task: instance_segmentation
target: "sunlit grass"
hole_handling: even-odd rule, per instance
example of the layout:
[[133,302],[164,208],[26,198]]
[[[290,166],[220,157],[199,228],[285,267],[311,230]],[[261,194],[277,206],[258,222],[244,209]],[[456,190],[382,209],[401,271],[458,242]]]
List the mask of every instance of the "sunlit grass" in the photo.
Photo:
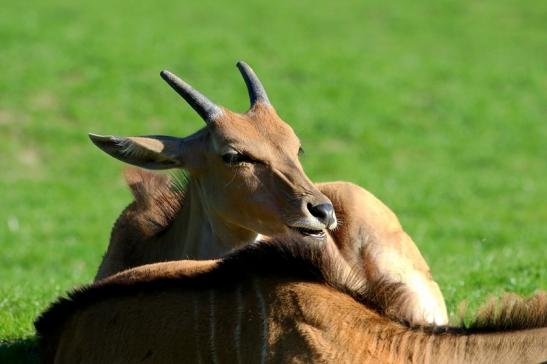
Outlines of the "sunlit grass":
[[547,235],[547,149],[545,45],[545,3],[528,1],[437,2],[356,2],[279,1],[256,4],[240,1],[114,3],[99,0],[87,5],[66,1],[23,1],[3,4],[0,14],[0,136],[0,196],[0,341],[32,336],[32,320],[61,292],[92,279],[108,240],[111,224],[130,199],[121,179],[121,164],[97,151],[85,137],[88,131],[129,135],[152,133],[185,135],[202,126],[200,119],[166,87],[157,74],[164,68],[174,70],[218,102],[240,111],[247,107],[246,91],[234,64],[240,58],[253,65],[262,78],[278,111],[298,132],[306,150],[304,165],[312,180],[350,180],[364,186],[393,208],[428,260],[453,313],[458,302],[466,298],[474,306],[489,294],[508,290],[526,294],[547,286],[545,239]]

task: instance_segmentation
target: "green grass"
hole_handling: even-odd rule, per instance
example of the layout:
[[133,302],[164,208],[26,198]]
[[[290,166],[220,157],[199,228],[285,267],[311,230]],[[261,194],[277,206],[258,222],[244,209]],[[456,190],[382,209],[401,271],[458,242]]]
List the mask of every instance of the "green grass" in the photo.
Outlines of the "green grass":
[[[0,171],[0,343],[33,336],[32,320],[60,293],[92,279],[108,240],[111,224],[130,198],[121,178],[121,164],[101,153],[86,138],[87,131],[131,135],[154,133],[186,135],[203,125],[198,116],[163,83],[157,74],[163,67],[175,71],[218,102],[236,110],[245,110],[248,102],[244,85],[234,65],[237,59],[247,60],[258,71],[279,113],[300,135],[306,150],[304,165],[313,181],[348,180],[367,187],[393,209],[425,255],[444,292],[451,312],[463,298],[473,306],[490,294],[511,291],[528,294],[539,288],[547,289],[547,203],[547,96],[545,25],[547,3],[536,1],[498,1],[363,2],[274,1],[252,4],[246,1],[148,2],[136,4],[98,0],[84,6],[78,2],[29,0],[3,3],[0,15]],[[22,342],[16,345],[0,344],[0,352],[19,353],[32,344]]]

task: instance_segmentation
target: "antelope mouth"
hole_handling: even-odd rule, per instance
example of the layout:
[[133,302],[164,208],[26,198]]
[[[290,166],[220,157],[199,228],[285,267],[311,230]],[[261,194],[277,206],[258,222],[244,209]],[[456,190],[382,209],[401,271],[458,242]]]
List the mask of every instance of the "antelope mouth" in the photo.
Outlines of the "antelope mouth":
[[304,236],[307,236],[312,237],[317,239],[321,239],[325,238],[326,234],[327,233],[323,230],[319,230],[311,229],[300,227],[290,227],[290,229]]

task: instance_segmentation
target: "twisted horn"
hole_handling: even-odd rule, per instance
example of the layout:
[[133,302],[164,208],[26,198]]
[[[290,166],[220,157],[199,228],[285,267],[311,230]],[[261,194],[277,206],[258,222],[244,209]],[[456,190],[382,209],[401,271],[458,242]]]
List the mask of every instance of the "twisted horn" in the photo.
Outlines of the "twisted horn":
[[237,66],[246,84],[248,91],[251,105],[251,109],[257,102],[259,102],[270,105],[269,99],[263,86],[261,82],[251,67],[242,61],[237,62]]
[[198,113],[202,117],[206,123],[213,121],[222,114],[222,109],[190,85],[172,73],[164,69],[160,74],[163,79]]

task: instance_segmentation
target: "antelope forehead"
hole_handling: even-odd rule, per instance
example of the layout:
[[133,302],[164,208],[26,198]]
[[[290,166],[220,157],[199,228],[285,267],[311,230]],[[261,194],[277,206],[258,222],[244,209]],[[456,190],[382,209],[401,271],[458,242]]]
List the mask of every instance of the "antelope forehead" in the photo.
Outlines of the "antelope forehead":
[[252,140],[258,142],[267,143],[270,141],[286,144],[287,142],[299,144],[298,138],[290,126],[269,109],[265,113],[259,109],[255,110],[245,114],[241,114],[227,111],[225,117],[210,124],[212,132],[228,142],[235,142],[248,140]]
[[291,129],[281,129],[261,128],[257,125],[248,124],[246,128],[235,127],[230,129],[217,130],[214,134],[213,139],[214,146],[217,151],[221,151],[228,147],[244,152],[261,154],[268,151],[283,151],[292,155],[292,150],[299,150],[300,141]]
[[255,139],[259,137],[260,133],[256,126],[252,123],[247,120],[243,120],[237,118],[227,121],[219,121],[210,127],[213,133],[218,139],[222,139],[227,142],[236,142],[242,140],[249,139],[247,138]]
[[287,153],[292,154],[294,150],[298,150],[300,143],[299,139],[293,130],[288,124],[282,123],[277,123],[260,129],[260,133],[263,139],[269,144],[276,149],[284,151]]
[[234,150],[238,152],[246,152],[248,153],[256,149],[260,150],[263,143],[262,143],[260,135],[249,133],[245,135],[240,134],[230,135],[220,135],[212,137],[213,148],[215,151],[221,154]]

